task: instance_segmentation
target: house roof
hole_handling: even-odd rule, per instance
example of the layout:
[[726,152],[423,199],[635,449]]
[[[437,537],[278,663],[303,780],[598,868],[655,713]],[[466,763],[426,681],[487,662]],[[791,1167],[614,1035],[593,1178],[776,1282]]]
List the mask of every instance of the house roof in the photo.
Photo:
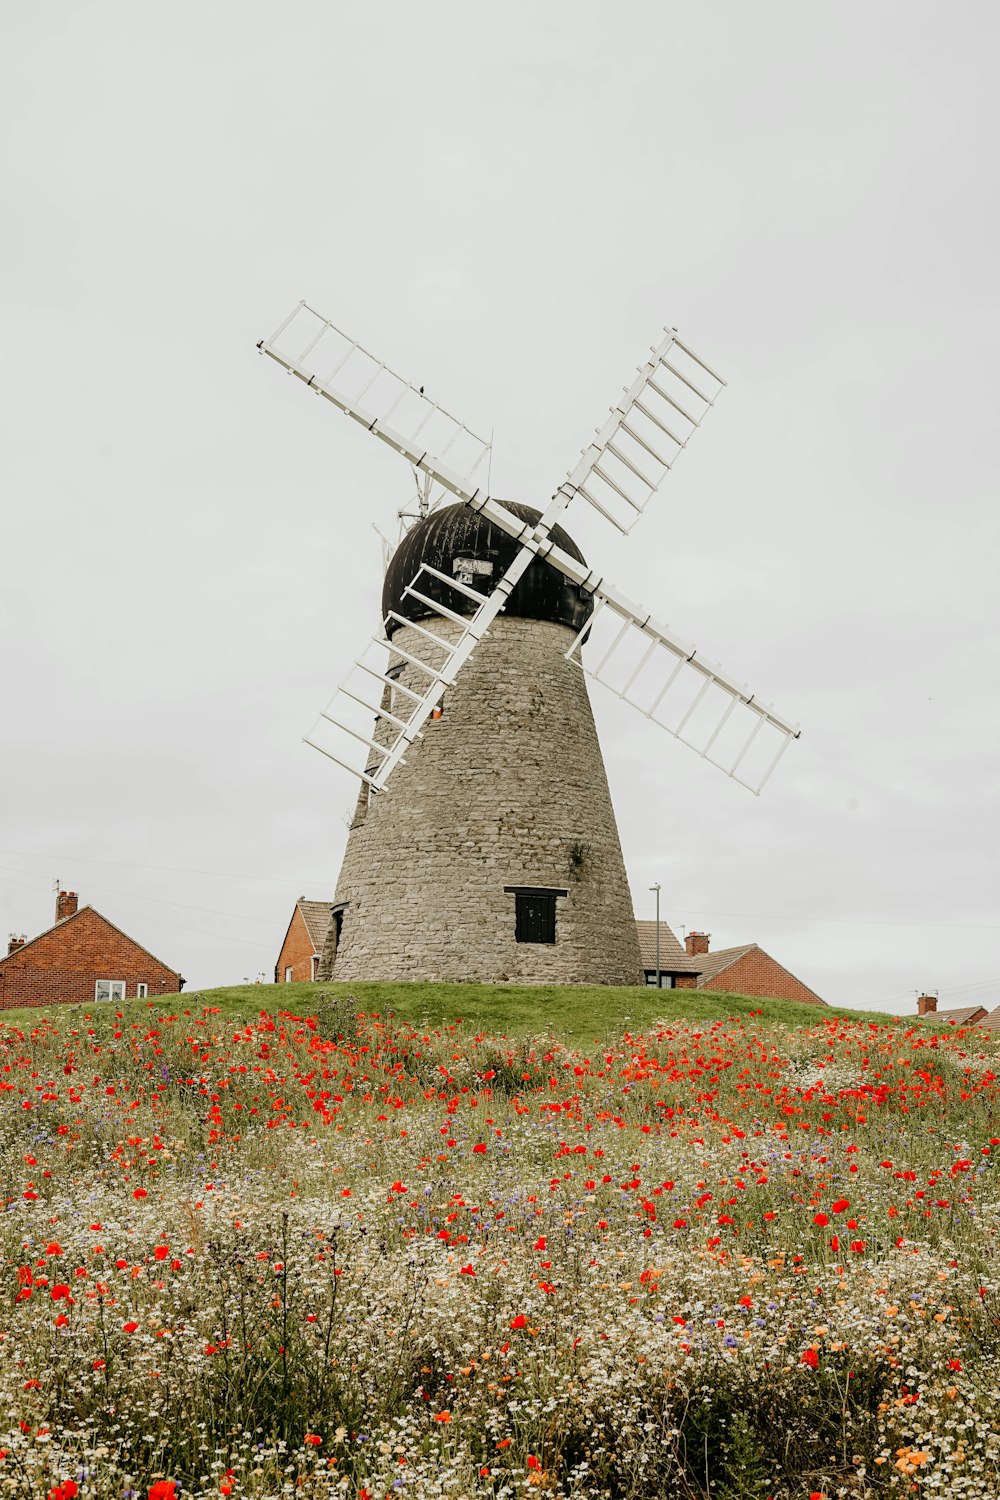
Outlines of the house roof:
[[702,972],[697,984],[697,988],[713,988],[713,982],[732,965],[748,953],[757,952],[762,955],[814,997],[816,1003],[822,1005],[827,1004],[819,996],[757,944],[752,943],[698,956],[698,961],[702,966]]
[[965,1026],[979,1023],[988,1016],[985,1007],[978,1004],[966,1007],[929,1011],[915,1019],[928,1020],[935,1022],[948,1022],[960,1026]]
[[297,902],[297,906],[302,915],[316,956],[321,954],[330,922],[332,901],[310,900],[300,896]]
[[[660,969],[666,973],[698,975],[702,970],[704,957],[690,958],[668,924],[661,921],[659,925],[660,931]],[[656,921],[636,919],[636,923],[643,968],[651,971],[656,969]]]
[[998,1006],[988,1012],[984,1018],[977,1023],[979,1027],[986,1030],[1000,1032],[1000,1006]]
[[31,947],[47,938],[58,929],[62,929],[89,911],[157,964],[180,977],[180,972],[154,955],[144,946],[107,918],[90,904],[79,907],[75,913],[60,919],[35,937],[20,945],[11,952],[0,958],[0,970],[9,959],[18,957]]

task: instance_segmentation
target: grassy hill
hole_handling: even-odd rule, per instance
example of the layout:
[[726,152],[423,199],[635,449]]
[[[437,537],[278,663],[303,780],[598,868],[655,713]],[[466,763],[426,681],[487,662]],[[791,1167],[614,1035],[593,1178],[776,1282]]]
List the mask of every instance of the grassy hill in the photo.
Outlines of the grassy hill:
[[[192,991],[147,1001],[126,1001],[125,1008],[165,1007],[172,1011],[216,1006],[224,1015],[255,1016],[260,1010],[309,1012],[331,1001],[355,1000],[359,1011],[386,1016],[411,1024],[443,1025],[462,1021],[475,1030],[519,1036],[549,1031],[570,1044],[646,1030],[657,1020],[708,1022],[730,1016],[751,1016],[764,1025],[811,1026],[834,1017],[888,1022],[895,1018],[882,1013],[806,1005],[786,1000],[693,989],[661,990],[645,987],[488,985],[385,982],[346,984],[333,983],[253,984]],[[36,1009],[4,1011],[2,1019],[20,1024],[39,1015]],[[65,1013],[65,1006],[49,1008],[53,1014]]]

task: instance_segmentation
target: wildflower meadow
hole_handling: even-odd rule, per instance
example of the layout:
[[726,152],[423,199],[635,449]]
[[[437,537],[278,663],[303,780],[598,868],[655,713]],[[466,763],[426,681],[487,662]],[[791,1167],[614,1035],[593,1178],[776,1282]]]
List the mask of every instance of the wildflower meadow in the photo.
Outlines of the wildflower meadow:
[[996,1043],[984,1035],[809,1009],[796,1024],[776,1023],[764,1002],[721,1002],[714,1018],[684,1019],[682,991],[655,1024],[581,1040],[362,1008],[357,999],[306,985],[228,998],[171,996],[158,1003],[22,1014],[0,1026],[0,1103],[4,1284],[0,1332],[0,1492],[35,1497],[342,1496],[355,1500],[438,1497],[701,1497],[791,1500],[930,1495],[993,1499],[1000,1493],[999,1115]]

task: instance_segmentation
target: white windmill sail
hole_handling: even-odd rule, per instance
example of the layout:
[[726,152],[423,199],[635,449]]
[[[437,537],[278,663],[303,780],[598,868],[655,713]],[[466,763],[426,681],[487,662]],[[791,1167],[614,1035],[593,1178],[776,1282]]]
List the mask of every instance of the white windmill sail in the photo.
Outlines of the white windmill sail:
[[464,501],[478,490],[477,476],[492,446],[424,394],[424,387],[409,383],[302,300],[268,339],[261,340],[257,348],[299,379]]
[[[758,794],[799,729],[732,677],[552,541],[551,530],[578,495],[624,533],[629,532],[724,388],[726,382],[669,329],[534,524],[526,524],[491,497],[477,475],[492,446],[355,342],[303,301],[258,348],[406,458],[428,477],[522,543],[511,564],[488,596],[424,563],[405,592],[460,630],[453,641],[399,614],[391,614],[305,740],[380,792],[415,740],[534,558],[548,562],[597,600],[595,611],[566,654],[587,673],[733,779]],[[438,603],[419,587],[424,572],[476,605],[471,616]],[[414,687],[401,686],[388,663],[393,654],[415,669]],[[410,629],[406,651],[391,642],[388,632],[397,625]],[[315,736],[333,731],[337,748]],[[589,642],[590,660],[583,662],[581,647]]]
[[[373,638],[304,741],[357,776],[375,791],[382,791],[394,768],[405,759],[407,752],[500,608],[488,611],[489,598],[423,562],[405,593],[433,610],[434,623],[415,622],[393,609],[385,619],[381,633]],[[425,574],[478,605],[469,618],[431,598],[422,588]],[[432,627],[437,619],[459,625],[459,635],[452,641]],[[412,687],[399,681],[394,669],[401,663],[408,665]],[[399,626],[409,630],[405,649],[390,634]]]
[[[460,628],[454,641],[394,610],[384,619],[382,635],[375,637],[320,718],[320,722],[305,741],[358,776],[376,791],[383,791],[390,775],[422,732],[424,725],[497,616],[503,611],[512,591],[547,537],[547,529],[540,520],[489,596],[423,562],[404,593],[432,611],[435,617]],[[328,726],[356,742],[361,742],[369,751],[364,770],[358,769],[356,750],[351,763],[315,735]],[[435,601],[421,586],[425,574],[477,605],[470,617]],[[386,665],[374,666],[371,659],[371,650],[409,662],[421,691],[401,685]],[[396,627],[406,627],[410,633],[405,650],[389,634]],[[368,696],[356,689],[356,673],[368,678]],[[357,723],[358,708],[365,712],[365,724]],[[372,739],[372,716],[379,720]],[[374,683],[377,700],[371,698]]]
[[[800,728],[757,699],[749,689],[620,593],[610,582],[549,541],[537,549],[540,556],[598,601],[594,613],[565,654],[588,674],[758,796],[791,739],[800,737]],[[498,502],[487,499],[474,501],[472,506],[512,536],[522,540],[533,530]],[[586,640],[592,664],[583,660],[581,647]]]
[[727,384],[678,337],[676,329],[669,328],[659,346],[651,347],[651,356],[575,465],[562,483],[572,496],[578,494],[623,533],[630,531]]

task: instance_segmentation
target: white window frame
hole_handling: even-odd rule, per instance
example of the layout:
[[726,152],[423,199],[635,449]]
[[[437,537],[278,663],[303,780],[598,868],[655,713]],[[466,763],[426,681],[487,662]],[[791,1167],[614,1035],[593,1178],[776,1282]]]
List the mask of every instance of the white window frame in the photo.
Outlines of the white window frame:
[[[95,1003],[112,1003],[125,1000],[126,984],[125,979],[96,979],[95,984]],[[108,995],[102,996],[99,992],[102,985],[108,987]]]
[[136,986],[136,998],[148,998],[149,990],[148,982],[139,982]]
[[285,967],[284,976],[284,982],[287,983],[292,982],[293,978],[293,966],[289,965]]
[[320,961],[319,956],[313,954],[311,961],[311,975],[312,981],[316,981],[319,963]]

